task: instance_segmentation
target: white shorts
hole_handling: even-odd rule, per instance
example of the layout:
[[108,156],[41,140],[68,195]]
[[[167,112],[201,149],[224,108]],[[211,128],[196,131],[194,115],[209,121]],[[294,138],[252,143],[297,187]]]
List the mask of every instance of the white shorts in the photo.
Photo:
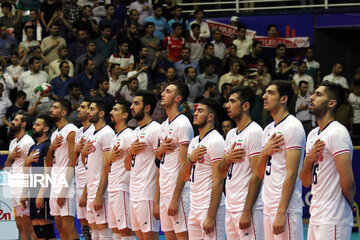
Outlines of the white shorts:
[[282,233],[278,235],[273,234],[273,223],[275,219],[276,215],[265,215],[264,213],[264,229],[265,239],[268,240],[303,240],[304,238],[302,217],[301,214],[292,214],[287,213],[285,217],[285,231]]
[[113,193],[109,193],[109,197],[108,204],[109,215],[108,224],[109,228],[116,228],[120,230],[123,229],[127,228],[131,229],[130,208],[130,206],[129,193],[124,191],[118,191],[120,192]]
[[87,209],[86,218],[89,224],[93,223],[100,224],[106,224],[108,219],[108,200],[107,198],[103,198],[102,208],[100,210],[96,211],[95,211],[93,206],[94,202],[95,199],[87,199]]
[[86,219],[86,214],[87,210],[86,207],[80,207],[79,204],[80,200],[82,195],[78,194],[76,196],[76,214],[78,219]]
[[214,231],[209,234],[205,234],[207,233],[203,230],[203,223],[205,220],[207,216],[208,209],[194,209],[190,207],[189,219],[188,228],[189,235],[189,239],[202,239],[206,240],[215,239],[225,239],[225,206],[219,206],[216,216]]
[[53,192],[51,192],[50,197],[50,214],[53,216],[62,216],[60,217],[67,216],[71,216],[75,217],[76,207],[76,195],[75,195],[71,198],[66,198],[65,202],[63,206],[64,207],[59,207],[58,203],[57,202],[57,194]]
[[239,223],[242,213],[243,212],[232,212],[226,211],[226,233],[227,239],[243,239],[244,236],[247,236],[246,239],[250,239],[254,240],[259,239],[264,239],[263,213],[263,212],[264,211],[261,210],[257,211],[252,211],[251,225],[249,228],[245,229],[240,229],[239,227]]
[[161,227],[162,231],[166,232],[169,231],[175,231],[175,233],[179,233],[188,231],[187,226],[189,212],[190,198],[180,197],[179,202],[178,210],[178,214],[174,216],[169,216],[168,213],[168,208],[171,201],[171,199],[169,198],[164,197],[160,197],[160,213]]
[[137,202],[133,201],[130,201],[130,213],[132,230],[134,231],[149,232],[159,232],[159,221],[154,217],[153,212],[153,202],[152,200],[148,200],[146,201],[141,201]]
[[21,203],[20,198],[13,198],[12,197],[11,202],[13,209],[13,213],[15,217],[19,217],[30,216],[30,211],[29,207],[30,203],[28,199],[26,207],[25,209]]
[[352,227],[350,226],[338,225],[315,225],[309,224],[307,239],[310,240],[350,240],[352,231]]

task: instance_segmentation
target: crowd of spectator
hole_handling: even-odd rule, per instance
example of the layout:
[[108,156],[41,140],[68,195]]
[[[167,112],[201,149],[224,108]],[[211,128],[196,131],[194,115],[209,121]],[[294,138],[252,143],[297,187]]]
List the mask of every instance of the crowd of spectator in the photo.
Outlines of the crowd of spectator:
[[[127,4],[119,0],[106,1],[98,0],[46,0],[42,2],[35,0],[18,0],[16,4],[11,0],[2,0],[0,15],[0,122],[1,148],[6,148],[8,131],[12,119],[18,110],[25,110],[35,117],[47,112],[56,98],[64,97],[71,101],[73,111],[68,120],[80,126],[76,111],[83,98],[90,97],[105,100],[110,111],[116,100],[124,99],[131,102],[137,90],[146,89],[152,90],[160,99],[165,86],[174,81],[184,81],[190,87],[190,97],[182,106],[182,112],[191,118],[197,103],[201,98],[217,98],[224,108],[220,123],[225,132],[231,123],[227,116],[225,107],[231,87],[240,85],[251,86],[258,96],[251,115],[262,127],[270,120],[263,108],[262,94],[272,80],[291,80],[297,96],[293,101],[290,111],[302,121],[307,132],[317,125],[308,112],[310,98],[319,83],[324,80],[340,83],[348,92],[348,99],[338,111],[337,119],[348,128],[350,133],[355,137],[360,135],[360,67],[356,72],[354,79],[350,81],[342,77],[342,63],[335,63],[329,75],[320,73],[320,65],[315,59],[314,48],[307,48],[301,61],[288,60],[286,45],[279,44],[275,49],[263,48],[261,43],[246,37],[247,27],[239,22],[236,16],[231,18],[231,25],[237,26],[238,34],[229,45],[223,43],[221,29],[210,29],[204,18],[204,10],[198,9],[194,12],[193,21],[182,13],[182,7],[171,1],[156,1],[154,6],[143,0],[138,0]],[[160,123],[165,120],[166,115],[159,102],[152,117]],[[277,26],[271,23],[266,29],[269,37],[277,37]],[[135,128],[135,120],[129,124]],[[109,124],[110,119],[107,114],[106,119]]]

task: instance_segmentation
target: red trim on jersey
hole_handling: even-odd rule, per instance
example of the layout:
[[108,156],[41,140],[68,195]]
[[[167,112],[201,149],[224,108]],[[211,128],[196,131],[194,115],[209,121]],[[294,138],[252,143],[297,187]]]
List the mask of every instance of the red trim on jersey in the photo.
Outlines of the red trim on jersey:
[[124,203],[125,216],[126,224],[127,228],[129,228],[127,221],[127,215],[126,204],[125,191],[123,191]]
[[108,151],[110,151],[110,148],[106,148],[102,149],[103,152]]
[[187,225],[187,223],[185,211],[184,209],[183,202],[182,198],[179,200],[181,200],[181,204],[184,216],[186,227]]
[[189,141],[182,141],[184,142],[179,142],[179,145],[189,143]]
[[227,154],[229,153],[225,150],[223,151]]
[[[67,213],[70,217],[70,213],[69,204],[70,200],[66,200],[68,204],[68,213]],[[61,215],[61,214],[60,213],[60,215]]]
[[256,153],[249,154],[249,157],[256,155],[260,155],[262,153],[260,152],[254,152]]
[[288,215],[288,222],[289,236],[289,240],[291,240],[291,230],[290,226],[289,213]]
[[339,154],[345,152],[350,152],[350,150],[348,149],[344,149],[346,150],[342,150],[334,153],[333,156],[334,157]]
[[222,160],[222,156],[221,158],[215,158],[210,160],[210,162],[217,161],[218,160]]
[[286,148],[286,150],[293,149],[300,149],[303,147],[299,146],[291,146],[293,147]]
[[253,215],[251,216],[252,220],[253,224],[252,222],[254,236],[255,240],[256,240],[256,236],[254,224]]
[[335,227],[335,238],[334,239],[336,240],[336,224]]
[[151,203],[149,199],[149,206],[150,214],[149,218],[150,216],[150,220],[151,232],[153,228],[152,227],[152,218],[151,207]]

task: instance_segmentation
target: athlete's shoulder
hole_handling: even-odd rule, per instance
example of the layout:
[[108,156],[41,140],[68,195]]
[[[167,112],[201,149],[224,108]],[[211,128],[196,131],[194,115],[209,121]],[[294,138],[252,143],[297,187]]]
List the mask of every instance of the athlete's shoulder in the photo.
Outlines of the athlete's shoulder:
[[272,131],[270,130],[274,129],[275,123],[274,121],[270,123],[264,128],[264,131]]
[[208,138],[206,139],[210,142],[215,144],[220,143],[224,143],[224,139],[222,135],[216,130],[212,130],[209,134]]
[[27,134],[25,134],[23,138],[21,140],[24,142],[29,143],[33,143],[34,145],[35,142],[31,136]]
[[282,124],[282,128],[283,127],[287,129],[291,129],[295,127],[299,127],[303,128],[303,126],[300,120],[298,119],[294,116],[293,115],[289,115],[284,121],[284,124]]
[[262,127],[257,123],[253,121],[249,126],[249,132],[262,133],[263,131]]
[[69,123],[65,126],[66,128],[69,132],[73,131],[77,131],[78,129],[73,123]]

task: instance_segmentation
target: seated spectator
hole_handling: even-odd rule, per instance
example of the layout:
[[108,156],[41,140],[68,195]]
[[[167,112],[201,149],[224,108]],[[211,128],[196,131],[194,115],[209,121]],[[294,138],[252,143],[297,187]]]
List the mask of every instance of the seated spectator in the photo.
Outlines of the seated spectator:
[[21,110],[27,113],[28,109],[26,102],[26,96],[25,92],[21,91],[19,91],[16,93],[16,97],[15,104],[11,105],[7,110],[5,116],[3,120],[5,124],[9,127],[11,127],[11,122],[15,117],[16,113],[20,110]]
[[110,114],[111,111],[113,106],[115,105],[115,100],[114,96],[113,96],[108,93],[109,87],[109,80],[106,78],[101,78],[97,83],[98,88],[97,91],[97,95],[96,95],[91,99],[97,100],[101,100],[105,102],[106,103],[105,114],[105,120],[108,125],[111,123]]
[[215,67],[215,63],[210,60],[206,63],[205,72],[197,76],[197,81],[200,83],[201,87],[201,92],[204,92],[206,88],[207,87],[205,87],[208,82],[213,82],[216,86],[218,83],[219,78],[218,77],[215,73],[214,75]]
[[154,83],[160,83],[165,81],[166,77],[166,73],[169,67],[170,68],[174,68],[174,63],[168,57],[168,53],[167,49],[164,49],[164,50],[156,52],[156,57],[152,64],[151,69],[153,71],[155,71]]
[[246,86],[250,85],[250,82],[254,82],[256,84],[257,88],[255,91],[256,94],[262,96],[269,84],[271,80],[271,76],[267,71],[267,67],[265,61],[261,59],[260,58],[257,62],[255,70],[257,71],[248,73],[244,76],[244,81],[243,85]]
[[78,117],[77,109],[78,109],[80,105],[84,100],[84,98],[80,90],[80,86],[77,82],[73,82],[69,84],[68,89],[69,95],[65,96],[64,98],[70,101],[72,105],[72,110],[68,117],[68,120],[69,122],[74,124],[79,127],[81,126],[81,121]]
[[186,47],[184,47],[181,51],[181,60],[180,60],[174,64],[175,69],[177,74],[180,79],[185,80],[186,78],[186,76],[184,74],[185,69],[188,67],[194,67],[197,75],[199,74],[199,71],[197,63],[196,63],[191,60],[190,59],[191,52],[190,48]]
[[57,11],[62,9],[62,5],[61,2],[54,0],[46,0],[48,1],[44,1],[41,3],[40,14],[40,20],[42,24],[46,29],[47,33],[51,27],[50,24],[51,24],[51,20],[53,17],[53,16]]
[[135,71],[132,71],[127,74],[127,77],[128,81],[129,81],[134,78],[138,79],[138,90],[147,90],[148,88],[148,76],[147,72],[149,68],[149,67],[144,64],[146,64],[146,60],[143,58],[137,58],[136,63]]
[[58,36],[59,27],[57,24],[53,23],[50,27],[50,36],[47,37],[42,40],[41,45],[41,49],[44,55],[45,55],[49,62],[51,62],[57,59],[58,55],[58,50],[60,46],[66,46],[65,38],[64,40],[63,38]]
[[76,81],[79,83],[82,94],[86,97],[89,97],[96,94],[97,85],[97,81],[100,79],[100,75],[95,72],[95,67],[94,60],[89,58],[84,60],[84,67],[85,65],[84,71],[83,71],[77,76]]
[[103,25],[101,28],[101,35],[100,37],[96,39],[96,46],[97,54],[101,55],[104,59],[108,59],[112,54],[116,53],[117,49],[118,49],[116,40],[111,38],[111,26],[109,25]]
[[320,64],[315,60],[314,59],[314,50],[312,47],[308,47],[305,52],[305,57],[303,61],[305,62],[307,67],[306,74],[310,75],[312,78],[314,82],[314,88],[315,90],[317,85],[321,83]]
[[109,94],[110,94],[115,97],[115,93],[119,90],[124,83],[125,80],[121,81],[119,78],[121,72],[120,65],[118,64],[111,64],[110,66],[109,83],[109,91],[108,89]]
[[[205,22],[203,20],[204,11],[200,8],[198,8],[194,13],[196,19],[194,21],[190,22],[190,29],[191,27],[191,25],[196,23],[196,24],[200,25],[200,37],[205,39],[210,37],[210,30],[209,25]],[[193,33],[191,29],[190,31],[190,36],[193,37]]]
[[222,75],[220,79],[218,88],[220,92],[222,88],[222,86],[225,83],[230,83],[233,87],[237,85],[242,85],[244,81],[244,79],[243,75],[239,74],[240,64],[240,62],[238,61],[233,61],[230,65],[230,72],[226,74]]
[[129,10],[132,11],[130,10],[136,9],[139,14],[138,21],[139,24],[142,25],[147,17],[151,16],[152,9],[150,4],[144,0],[136,0],[130,4]]
[[94,40],[89,40],[86,45],[86,53],[78,57],[76,61],[75,68],[75,75],[77,75],[80,73],[84,70],[84,63],[85,59],[91,58],[94,62],[95,66],[95,71],[102,76],[105,76],[106,74],[105,60],[101,55],[97,54],[96,49],[96,45]]
[[35,102],[37,98],[35,94],[34,93],[34,89],[44,83],[47,83],[49,80],[48,74],[40,69],[41,61],[40,63],[40,58],[36,57],[32,57],[29,61],[29,64],[30,70],[27,71],[23,73],[19,76],[18,83],[18,87],[17,87],[19,91],[21,90],[25,92],[27,97],[27,101],[31,103]]
[[205,89],[202,95],[195,98],[194,103],[197,103],[201,101],[201,99],[206,98],[215,98],[215,97],[217,93],[217,87],[216,83],[211,82],[207,82],[205,86]]
[[60,73],[58,77],[53,78],[50,82],[51,86],[51,91],[50,95],[52,99],[56,100],[60,98],[62,98],[68,95],[69,93],[68,89],[69,85],[73,82],[73,77],[72,79],[69,75],[69,70],[70,68],[68,62],[64,61],[59,64]]
[[[128,52],[134,56],[136,56],[138,55],[142,45],[141,44],[141,43],[136,25],[137,24],[130,24],[130,25],[127,29],[125,36],[123,37],[126,42],[130,43],[132,43],[128,45]],[[120,34],[118,37],[120,39],[123,35]]]
[[80,17],[73,25],[73,33],[75,33],[79,30],[85,30],[89,35],[90,39],[96,39],[98,31],[98,26],[95,20],[92,19],[91,14],[92,9],[91,6],[87,5],[84,5]]
[[218,58],[214,56],[214,45],[211,43],[206,43],[204,47],[204,53],[203,58],[200,59],[198,64],[199,66],[200,73],[204,73],[205,72],[206,64],[209,61],[207,60],[211,60],[214,62],[215,66],[215,74],[217,74],[219,76],[221,74],[222,70],[221,60]]
[[332,68],[332,73],[324,77],[322,81],[327,81],[337,83],[341,85],[342,87],[348,89],[348,87],[349,89],[347,80],[345,77],[341,76],[342,70],[343,72],[342,65],[339,63],[335,63]]
[[22,41],[26,41],[27,37],[25,34],[26,33],[26,29],[27,27],[31,27],[33,29],[34,33],[34,40],[41,42],[43,33],[43,28],[39,19],[39,14],[37,9],[32,9],[30,10],[29,21],[26,22],[24,26],[23,33]]
[[4,24],[0,23],[0,51],[2,56],[4,57],[5,61],[7,61],[10,59],[11,51],[12,51],[18,48],[18,44],[17,40],[13,37],[9,35],[7,27]]
[[28,111],[29,114],[33,116],[33,119],[35,119],[39,116],[43,114],[49,115],[49,110],[55,102],[50,97],[50,91],[51,87],[49,83],[44,83],[39,86],[38,86],[40,93],[40,94],[34,102],[30,103]]
[[185,69],[185,74],[186,78],[185,82],[189,88],[189,95],[187,100],[193,103],[194,103],[195,98],[196,98],[201,95],[201,86],[199,82],[197,82],[196,77],[196,72],[195,68],[190,66]]
[[35,47],[40,46],[40,43],[34,39],[34,29],[30,26],[26,26],[25,29],[25,35],[23,36],[26,36],[24,41],[20,42],[19,47],[19,53],[20,59],[26,58],[24,60],[24,62],[28,62],[28,61],[32,56],[33,52],[35,49]]
[[2,97],[3,96],[7,98],[10,98],[10,90],[14,89],[15,87],[15,86],[14,82],[12,78],[8,73],[4,72],[4,67],[0,62],[0,83],[4,84],[3,85]]
[[308,92],[308,87],[309,85],[307,81],[302,80],[298,83],[299,89],[299,93],[297,97],[295,110],[296,114],[296,118],[298,118],[301,122],[302,123],[305,130],[307,137],[308,133],[312,130],[312,123],[311,116],[309,112],[309,106],[311,102],[309,93]]
[[24,72],[24,68],[19,65],[19,55],[17,51],[13,51],[11,54],[11,59],[10,57],[11,63],[11,65],[7,66],[5,73],[6,73],[11,76],[15,84],[17,84],[19,76]]
[[206,42],[205,39],[200,37],[200,25],[195,23],[191,25],[191,29],[193,33],[193,36],[191,36],[187,39],[186,43],[186,47],[188,47],[189,48],[191,53],[190,58],[192,62],[198,63],[201,58],[203,57],[204,47]]
[[7,140],[7,133],[6,124],[4,121],[5,116],[8,109],[12,104],[10,100],[2,95],[4,88],[2,87],[4,87],[2,83],[0,83],[0,133],[2,137],[0,141],[0,145],[1,149],[5,149],[6,148]]
[[123,99],[127,101],[132,102],[136,92],[138,89],[139,82],[136,78],[130,79],[132,80],[127,81],[126,85],[125,85],[118,91],[116,95],[116,99]]
[[160,43],[160,38],[156,37],[155,38],[153,34],[154,32],[154,23],[152,22],[147,22],[144,26],[145,32],[145,36],[143,36],[140,40],[143,46],[147,47],[149,51],[149,61],[153,62],[155,58],[155,54],[156,52],[159,48],[161,41]]
[[181,59],[181,51],[182,49],[185,45],[185,39],[181,37],[182,29],[182,28],[181,24],[176,22],[171,27],[173,31],[172,35],[168,36],[163,39],[163,45],[165,49],[168,49],[169,54],[169,58],[174,62],[180,61]]
[[352,87],[352,93],[350,93],[348,100],[351,105],[353,109],[353,134],[358,136],[359,134],[360,136],[360,80],[355,80]]
[[252,52],[249,54],[243,56],[242,58],[243,62],[240,63],[245,63],[245,65],[243,65],[246,69],[252,71],[256,71],[257,60],[261,59],[262,47],[262,43],[259,41],[253,41],[252,46]]
[[180,23],[182,27],[182,37],[186,39],[187,39],[187,36],[189,36],[190,26],[188,20],[185,19],[182,15],[182,7],[179,5],[177,5],[174,7],[175,13],[173,16],[173,18],[168,21],[168,25],[170,28],[170,34],[172,34],[172,24],[176,22]]
[[236,45],[237,49],[237,55],[240,59],[241,58],[246,55],[250,54],[252,49],[252,45],[253,41],[250,39],[246,38],[246,32],[247,28],[246,25],[242,24],[241,23],[238,27],[238,38],[233,41],[233,44]]
[[312,77],[306,74],[307,67],[306,62],[303,61],[299,61],[297,64],[297,73],[293,76],[293,80],[295,80],[296,84],[299,85],[300,81],[306,81],[308,84],[308,94],[311,95],[314,91],[314,82]]
[[122,27],[122,26],[119,20],[114,16],[115,12],[115,5],[113,4],[106,4],[105,6],[106,16],[99,22],[99,26],[97,26],[101,29],[106,25],[110,25],[111,27],[111,31],[110,38],[116,37],[119,33],[119,32]]
[[6,28],[9,28],[12,33],[14,29],[14,25],[18,17],[13,14],[12,11],[13,6],[12,5],[10,2],[2,2],[1,4],[1,8],[3,15],[4,16],[0,17],[0,26],[5,24]]
[[240,67],[239,72],[242,73],[244,69],[245,63],[242,59],[238,57],[236,53],[237,49],[236,45],[232,44],[230,44],[229,48],[226,49],[226,52],[224,56],[221,60],[222,71],[221,74],[224,74],[229,72],[230,70],[230,66],[231,62],[235,61],[239,61],[240,63]]
[[167,36],[170,31],[167,21],[164,17],[162,17],[163,8],[161,4],[154,4],[153,7],[153,15],[146,18],[143,23],[144,25],[148,22],[153,22],[155,26],[154,36],[160,38],[160,40],[162,40]]
[[80,56],[86,53],[87,41],[88,43],[89,37],[87,31],[82,29],[78,29],[76,33],[77,41],[72,42],[68,49],[69,55],[69,59],[74,63],[75,63],[79,56]]
[[212,35],[213,41],[212,39],[211,43],[214,44],[214,56],[220,58],[218,59],[223,59],[226,53],[226,46],[224,42],[223,42],[221,38],[222,36],[222,32],[220,29],[216,28],[212,30]]
[[290,63],[285,57],[286,53],[286,48],[284,44],[278,44],[276,48],[276,53],[275,57],[271,58],[268,62],[268,70],[270,74],[274,80],[282,80],[280,79],[275,78],[275,74],[279,74],[280,73],[279,64],[280,62],[285,61],[285,62],[289,67]]
[[60,69],[59,67],[61,62],[65,62],[64,61],[68,63],[70,68],[69,71],[69,76],[72,77],[74,76],[74,68],[73,63],[69,60],[67,59],[68,55],[68,52],[66,47],[64,46],[60,46],[58,49],[58,59],[57,59],[53,61],[49,64],[49,76],[51,80],[60,74]]
[[109,60],[109,63],[115,63],[120,65],[121,72],[119,78],[122,81],[127,80],[127,73],[134,70],[134,56],[128,52],[128,47],[129,43],[126,40],[122,39],[120,40],[119,41],[118,46],[119,52],[112,55],[111,56]]

